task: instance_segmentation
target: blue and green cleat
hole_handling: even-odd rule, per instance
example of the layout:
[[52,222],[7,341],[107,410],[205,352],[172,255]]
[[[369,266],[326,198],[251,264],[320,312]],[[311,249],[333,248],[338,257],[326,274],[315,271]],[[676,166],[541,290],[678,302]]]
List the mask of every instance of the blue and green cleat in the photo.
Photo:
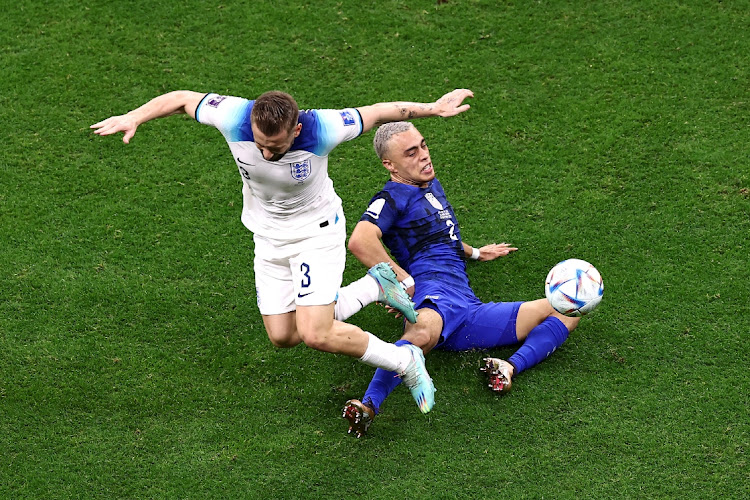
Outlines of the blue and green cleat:
[[416,402],[422,413],[427,413],[434,407],[434,395],[436,390],[432,381],[425,367],[424,355],[422,349],[412,344],[406,344],[401,347],[408,348],[411,352],[412,359],[403,373],[398,374],[410,390]]
[[409,296],[398,281],[395,273],[389,264],[385,262],[380,262],[368,270],[368,274],[375,279],[379,287],[378,301],[395,309],[401,313],[411,323],[416,323],[418,313],[414,309],[415,305],[411,300]]

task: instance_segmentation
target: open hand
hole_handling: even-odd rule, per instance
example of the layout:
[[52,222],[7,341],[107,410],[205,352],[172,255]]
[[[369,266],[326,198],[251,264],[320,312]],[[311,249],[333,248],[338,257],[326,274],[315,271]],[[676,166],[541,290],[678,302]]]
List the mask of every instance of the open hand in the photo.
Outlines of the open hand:
[[443,96],[434,103],[437,116],[446,117],[454,116],[467,110],[470,108],[470,104],[462,104],[466,98],[474,96],[473,91],[466,89],[456,89]]
[[512,252],[518,250],[516,247],[513,247],[509,244],[505,243],[495,244],[494,243],[479,248],[480,254],[479,261],[490,261],[502,256],[506,256]]
[[126,115],[113,116],[90,126],[91,129],[96,129],[94,133],[101,136],[110,135],[120,132],[124,132],[123,142],[128,144],[135,133],[138,126],[137,121],[132,117],[126,114]]

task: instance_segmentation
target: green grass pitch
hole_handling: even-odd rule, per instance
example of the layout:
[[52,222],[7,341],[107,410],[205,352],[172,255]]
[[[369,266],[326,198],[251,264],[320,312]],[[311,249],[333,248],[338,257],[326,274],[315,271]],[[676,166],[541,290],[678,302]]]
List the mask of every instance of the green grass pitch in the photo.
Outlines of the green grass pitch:
[[[434,0],[365,2],[319,1],[40,2],[21,0],[7,4],[0,25],[0,124],[0,498],[748,498],[750,493],[747,453],[750,443],[750,270],[750,2],[713,0],[561,1]],[[431,353],[426,360],[437,387],[435,410],[423,417],[402,387],[388,400],[366,439],[349,438],[339,411],[346,400],[363,394],[373,370],[347,357],[323,354],[303,347],[278,351],[268,342],[255,304],[251,236],[240,224],[240,179],[220,133],[178,116],[142,126],[131,143],[92,135],[89,125],[170,90],[185,89],[253,97],[270,88],[291,92],[303,108],[356,106],[391,100],[431,101],[457,86],[473,89],[472,109],[459,117],[418,121],[468,243],[512,242],[520,251],[491,263],[471,263],[468,271],[477,294],[485,300],[528,300],[542,297],[545,274],[557,261],[574,256],[595,263],[605,281],[604,301],[551,358],[517,378],[512,393],[500,399],[487,390],[477,369],[484,353]],[[352,228],[386,175],[373,153],[370,134],[335,149],[329,169]],[[373,305],[351,320],[387,340],[399,338],[399,321]],[[360,277],[366,270],[350,255],[344,282]]]

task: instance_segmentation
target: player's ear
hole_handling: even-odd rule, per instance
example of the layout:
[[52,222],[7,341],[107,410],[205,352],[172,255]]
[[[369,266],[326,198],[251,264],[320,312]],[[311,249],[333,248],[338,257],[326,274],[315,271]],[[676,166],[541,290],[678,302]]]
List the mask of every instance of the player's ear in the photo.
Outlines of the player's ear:
[[385,158],[381,160],[383,165],[389,172],[394,173],[396,172],[396,169],[391,160]]
[[294,138],[298,137],[301,131],[302,127],[302,123],[297,123],[297,124],[293,129],[293,136]]

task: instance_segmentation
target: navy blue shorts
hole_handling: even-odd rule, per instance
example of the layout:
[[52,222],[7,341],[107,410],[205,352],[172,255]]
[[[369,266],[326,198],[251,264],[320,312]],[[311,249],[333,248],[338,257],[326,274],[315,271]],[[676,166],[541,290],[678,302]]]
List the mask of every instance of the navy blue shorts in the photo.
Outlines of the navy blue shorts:
[[442,317],[443,323],[441,338],[435,348],[450,351],[464,351],[474,349],[486,349],[517,344],[516,329],[516,321],[521,302],[495,302],[483,303],[475,295],[470,287],[437,279],[421,279],[417,281],[414,298],[416,309],[429,308],[436,311]]

